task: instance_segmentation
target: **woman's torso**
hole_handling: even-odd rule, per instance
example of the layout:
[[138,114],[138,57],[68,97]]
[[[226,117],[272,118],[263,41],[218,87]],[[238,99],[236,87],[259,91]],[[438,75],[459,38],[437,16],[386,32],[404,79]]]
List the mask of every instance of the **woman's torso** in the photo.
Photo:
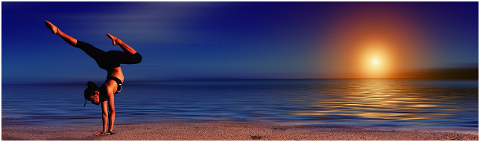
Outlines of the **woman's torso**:
[[[118,87],[118,84],[116,82],[114,83],[115,85],[108,86],[106,85],[107,81],[112,81],[107,79],[102,85],[100,88],[100,101],[102,102],[107,100],[108,93],[107,90],[117,90],[116,88],[112,89],[106,88],[109,87]],[[106,75],[109,76],[115,77],[119,79],[120,79],[121,82],[124,82],[124,77],[123,73],[121,69],[121,67],[117,67],[115,68],[114,68],[106,70],[108,74]],[[112,94],[114,94],[113,92]]]

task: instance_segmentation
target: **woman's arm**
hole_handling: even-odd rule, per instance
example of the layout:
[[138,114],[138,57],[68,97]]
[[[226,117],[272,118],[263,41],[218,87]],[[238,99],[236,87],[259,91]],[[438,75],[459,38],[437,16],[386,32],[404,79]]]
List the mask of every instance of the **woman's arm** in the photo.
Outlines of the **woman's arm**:
[[[103,127],[103,131],[96,134],[94,135],[105,135],[112,134],[115,117],[115,112],[114,97],[114,93],[117,88],[116,83],[116,82],[112,80],[108,80],[104,85],[106,86],[108,94],[107,93],[107,98],[108,102],[106,101],[101,102],[102,114]],[[109,127],[108,132],[107,129],[107,124]],[[107,105],[109,109],[107,110]]]
[[107,108],[107,103],[108,102],[104,101],[102,103],[101,101],[102,117],[103,127],[103,131],[96,134],[94,135],[108,135],[109,133],[107,131],[107,123],[108,119]]
[[113,127],[115,119],[115,114],[116,114],[115,110],[114,97],[114,93],[110,91],[109,92],[108,96],[111,96],[108,99],[109,113],[108,111],[109,123],[109,128],[108,133],[112,133],[113,129]]
[[[108,107],[109,108],[108,112],[108,116],[109,128],[107,132],[111,134],[113,130],[113,127],[115,119],[115,103],[114,94],[116,91],[118,86],[116,82],[112,80],[110,80],[106,82],[105,83],[107,93]],[[108,129],[106,129],[106,124],[104,124],[104,131]],[[105,100],[105,102],[105,107],[107,104]],[[104,121],[105,123],[107,122],[105,121]],[[106,113],[106,108],[105,111]]]

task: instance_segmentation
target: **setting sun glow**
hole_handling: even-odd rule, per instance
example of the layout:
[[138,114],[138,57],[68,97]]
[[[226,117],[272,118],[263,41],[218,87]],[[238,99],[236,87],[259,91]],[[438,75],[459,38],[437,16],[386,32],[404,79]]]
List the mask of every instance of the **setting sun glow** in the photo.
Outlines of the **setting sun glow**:
[[378,67],[380,63],[379,59],[374,58],[373,60],[372,58],[372,65],[376,67],[377,65]]
[[363,71],[363,76],[370,78],[381,78],[385,77],[388,72],[389,68],[388,63],[389,63],[388,56],[386,49],[387,49],[386,45],[376,44],[369,44],[363,47],[363,54],[361,57],[361,67]]

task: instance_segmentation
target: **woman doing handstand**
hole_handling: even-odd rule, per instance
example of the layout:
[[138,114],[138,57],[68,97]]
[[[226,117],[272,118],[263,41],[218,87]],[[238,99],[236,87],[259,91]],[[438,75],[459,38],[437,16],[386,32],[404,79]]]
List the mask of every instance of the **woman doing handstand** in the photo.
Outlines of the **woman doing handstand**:
[[[94,135],[105,135],[112,134],[115,117],[115,112],[114,95],[120,92],[122,88],[122,84],[124,80],[124,76],[121,69],[120,64],[139,64],[142,60],[142,56],[136,51],[131,47],[123,42],[119,39],[107,33],[107,35],[112,41],[114,46],[119,45],[124,51],[110,51],[106,52],[99,49],[87,43],[78,40],[64,33],[54,25],[50,22],[45,20],[45,23],[48,29],[53,33],[58,35],[69,44],[82,50],[91,57],[95,60],[99,67],[107,71],[107,77],[105,82],[99,87],[94,83],[90,81],[87,84],[88,87],[85,89],[84,94],[85,99],[97,105],[101,104],[102,113],[103,131]],[[107,128],[107,123],[108,124],[108,131]],[[107,105],[108,107],[108,113],[107,110]]]

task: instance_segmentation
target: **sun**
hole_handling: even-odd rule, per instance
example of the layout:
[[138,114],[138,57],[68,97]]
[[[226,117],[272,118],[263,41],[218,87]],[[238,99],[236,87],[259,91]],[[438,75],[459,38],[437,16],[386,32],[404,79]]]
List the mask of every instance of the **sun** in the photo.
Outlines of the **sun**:
[[375,58],[371,60],[371,65],[375,67],[378,67],[380,64],[380,60],[377,58]]
[[369,58],[368,56],[365,64],[364,62],[364,70],[368,78],[381,78],[385,72],[386,70],[385,65],[382,64],[384,60],[384,59],[383,55],[379,52],[373,52],[372,55],[371,54]]
[[363,74],[362,76],[366,78],[384,78],[388,72],[389,68],[389,57],[385,49],[385,46],[376,44],[375,45],[371,45],[366,48],[364,48],[363,54],[361,57],[360,62],[361,60],[360,65],[362,69]]

